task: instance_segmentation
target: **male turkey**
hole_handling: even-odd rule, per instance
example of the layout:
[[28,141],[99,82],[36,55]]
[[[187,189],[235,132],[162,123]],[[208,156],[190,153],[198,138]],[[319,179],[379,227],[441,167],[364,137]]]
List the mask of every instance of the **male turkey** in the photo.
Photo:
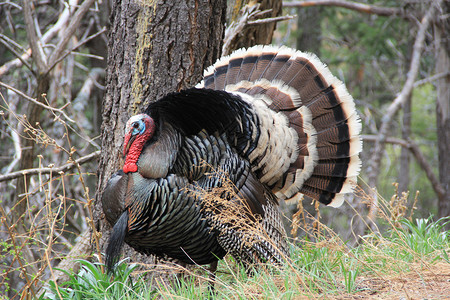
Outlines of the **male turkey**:
[[[316,56],[284,47],[256,46],[246,50],[239,50],[222,59],[205,71],[204,79],[197,87],[170,94],[149,105],[144,113],[131,117],[126,125],[124,147],[125,162],[123,169],[112,176],[102,196],[103,210],[108,221],[114,226],[107,250],[107,264],[110,269],[119,255],[123,240],[138,251],[191,264],[215,263],[227,253],[231,253],[236,259],[245,263],[266,262],[280,262],[289,254],[278,207],[278,199],[289,199],[300,193],[311,197],[324,204],[336,207],[343,203],[343,194],[351,192],[360,168],[359,154],[362,145],[359,135],[361,127],[352,98],[344,86]],[[228,203],[233,207],[239,210],[228,209]]]

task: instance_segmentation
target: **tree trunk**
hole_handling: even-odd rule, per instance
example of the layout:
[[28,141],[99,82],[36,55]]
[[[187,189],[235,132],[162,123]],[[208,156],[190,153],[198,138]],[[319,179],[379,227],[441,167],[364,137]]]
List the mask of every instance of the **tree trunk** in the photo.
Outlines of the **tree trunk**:
[[[400,198],[403,192],[407,192],[409,189],[409,185],[410,175],[409,177],[410,169],[410,152],[408,148],[402,147],[400,157],[400,162],[398,178],[398,195]],[[402,119],[402,140],[409,140],[411,133],[411,95],[409,95],[409,99],[404,103],[402,110],[403,114]]]
[[[409,190],[410,174],[410,150],[404,147],[401,147],[400,162],[398,174],[398,196],[401,198],[402,192],[406,192]],[[406,141],[410,139],[411,135],[411,120],[412,98],[412,94],[410,94],[402,106],[402,126],[401,130],[402,139]],[[405,60],[405,66],[404,71],[406,75],[407,69],[411,62],[411,57],[412,51],[408,50],[407,56]],[[413,41],[411,38],[410,45]]]
[[[402,192],[406,192],[409,191],[410,177],[410,166],[411,158],[410,149],[405,147],[401,147],[400,160],[398,172],[398,197],[402,197]],[[402,106],[402,121],[401,131],[402,139],[406,141],[411,139],[412,101],[412,94],[410,94]],[[411,63],[412,49],[408,49],[405,55],[405,63],[403,69],[405,75],[408,71],[408,67]],[[411,37],[408,44],[413,44],[414,41]]]
[[303,8],[297,8],[298,27],[297,46],[296,46],[298,50],[310,52],[315,54],[320,57],[321,35],[322,34],[321,27],[321,15],[322,7],[307,7]]
[[[437,85],[436,119],[437,123],[438,154],[439,160],[439,175],[441,184],[446,192],[438,200],[438,217],[445,217],[450,216],[450,185],[450,101],[450,76],[448,75],[438,80]],[[440,23],[435,24],[434,28],[435,32],[436,54],[436,73],[439,74],[450,71],[450,56],[449,52],[450,46],[450,42],[448,38],[448,33],[450,29],[450,23],[447,18],[442,18]],[[450,8],[450,4],[446,2],[442,4],[443,11],[442,16],[448,15]]]
[[[149,103],[158,99],[168,93],[193,86],[200,80],[204,69],[219,59],[222,45],[226,12],[226,0],[219,0],[210,2],[193,0],[173,1],[157,1],[149,3],[144,1],[126,0],[114,0],[112,10],[108,47],[107,85],[105,97],[103,101],[102,150],[99,163],[97,194],[94,214],[97,230],[102,233],[102,248],[109,235],[110,227],[105,220],[100,201],[102,192],[111,174],[123,167],[122,146],[126,121],[131,116],[144,110]],[[134,261],[139,256],[129,247],[125,247],[125,256],[131,256]],[[140,257],[140,261],[151,262],[150,258]]]
[[[12,215],[12,222],[17,223],[19,232],[25,232],[23,221],[21,218],[26,211],[28,205],[27,200],[28,187],[30,186],[30,176],[25,176],[22,178],[18,178],[15,192],[15,196],[17,203]],[[20,171],[33,168],[34,162],[36,157],[35,150],[36,143],[34,137],[35,136],[24,134],[25,137],[23,138],[21,143],[22,147],[22,157],[19,166]],[[45,103],[45,99],[42,95],[48,92],[50,82],[50,78],[48,74],[43,74],[37,78],[37,87],[34,96],[40,103]],[[35,127],[37,123],[41,121],[41,115],[43,108],[36,104],[29,102],[27,112],[27,120],[31,126]]]

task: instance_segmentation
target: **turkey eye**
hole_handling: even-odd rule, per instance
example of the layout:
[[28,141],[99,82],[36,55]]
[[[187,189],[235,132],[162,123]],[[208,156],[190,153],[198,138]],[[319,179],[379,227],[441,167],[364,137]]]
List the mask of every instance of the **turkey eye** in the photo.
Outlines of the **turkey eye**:
[[131,124],[132,129],[132,133],[133,135],[137,135],[143,133],[143,132],[145,128],[145,123],[144,125],[143,121],[136,121]]

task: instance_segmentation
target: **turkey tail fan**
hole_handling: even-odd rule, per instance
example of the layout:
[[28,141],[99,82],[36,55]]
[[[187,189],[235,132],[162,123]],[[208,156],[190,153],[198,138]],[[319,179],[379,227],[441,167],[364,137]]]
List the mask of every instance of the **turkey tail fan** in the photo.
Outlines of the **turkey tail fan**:
[[[353,99],[342,82],[332,75],[328,69],[315,55],[298,51],[286,47],[256,46],[247,50],[241,49],[221,59],[205,71],[203,81],[196,87],[221,90],[240,95],[244,100],[253,104],[262,124],[268,124],[266,137],[259,144],[260,148],[256,150],[249,157],[255,173],[259,175],[260,180],[270,186],[280,199],[296,198],[297,193],[305,194],[327,205],[338,207],[343,203],[345,193],[352,192],[361,164],[358,154],[362,151],[362,143],[360,138],[361,124]],[[282,147],[292,147],[294,150],[287,163],[272,163],[281,160],[275,157],[280,150],[272,151],[274,140],[286,138],[273,131],[276,123],[286,124],[294,137]],[[272,111],[268,121],[267,108]]]
[[114,269],[114,265],[117,263],[124,241],[127,230],[128,220],[128,212],[126,209],[119,218],[115,224],[112,231],[106,251],[106,260],[105,264],[109,273],[112,273]]

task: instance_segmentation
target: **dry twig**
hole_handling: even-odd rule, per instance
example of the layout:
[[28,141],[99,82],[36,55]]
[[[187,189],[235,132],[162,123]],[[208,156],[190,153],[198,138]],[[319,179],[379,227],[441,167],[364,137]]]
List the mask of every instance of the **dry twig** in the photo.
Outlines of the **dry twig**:
[[66,172],[72,169],[77,167],[77,165],[81,165],[85,163],[89,162],[97,158],[100,154],[100,150],[99,150],[68,163],[59,167],[51,167],[37,168],[22,170],[4,175],[0,175],[0,182],[6,181],[25,176],[26,175],[48,174],[53,173]]
[[27,95],[21,91],[9,85],[2,82],[0,82],[0,86],[2,86],[14,92],[22,97],[27,100],[35,104],[53,112],[61,113],[67,120],[73,123],[75,123],[75,121],[70,118],[63,110],[64,106],[61,108],[56,108],[46,105]]

